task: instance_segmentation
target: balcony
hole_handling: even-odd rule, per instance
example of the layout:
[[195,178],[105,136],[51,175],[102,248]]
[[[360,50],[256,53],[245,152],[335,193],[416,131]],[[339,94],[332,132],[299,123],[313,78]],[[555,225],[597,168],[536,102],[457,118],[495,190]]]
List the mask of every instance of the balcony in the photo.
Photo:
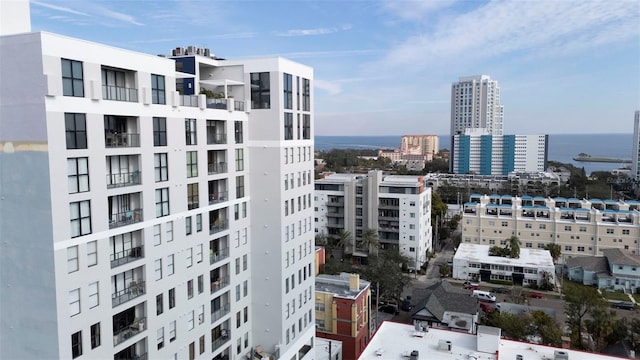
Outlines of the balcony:
[[226,191],[221,191],[219,192],[213,193],[209,195],[209,205],[210,205],[226,201],[228,201],[228,192]]
[[227,144],[226,126],[226,122],[221,120],[207,120],[207,144]]
[[132,210],[128,210],[124,212],[119,213],[111,214],[109,218],[109,228],[111,229],[140,222],[143,221],[143,209],[134,209]]
[[194,107],[198,107],[198,96],[196,95],[180,95],[179,98],[179,104],[182,106]]
[[225,220],[219,219],[210,225],[210,235],[214,234],[221,231],[226,230],[229,228],[229,224],[227,220]]
[[110,132],[105,134],[105,146],[108,148],[136,147],[140,147],[140,135],[137,133],[124,133]]
[[210,285],[211,289],[211,294],[212,294],[223,289],[228,286],[229,286],[230,280],[229,276],[218,276],[216,281],[211,281]]
[[114,330],[114,346],[115,346],[132,337],[140,333],[146,329],[146,317],[142,317],[131,322],[121,327],[117,330]]
[[216,309],[211,312],[211,324],[212,324],[219,320],[223,317],[230,313],[230,304],[229,303],[222,305],[220,308]]
[[148,358],[146,343],[146,339],[143,339],[127,347],[115,354],[113,358],[115,360],[147,360]]
[[227,108],[227,99],[225,99],[207,98],[206,103],[207,101],[207,108],[212,109],[219,109],[226,110]]
[[234,110],[237,111],[245,111],[245,102],[243,101],[238,100],[234,100]]
[[224,248],[217,251],[210,250],[210,264],[213,264],[217,262],[225,259],[229,257],[229,248]]
[[137,185],[141,184],[140,170],[136,170],[132,172],[106,174],[107,184],[107,188],[111,188],[128,186]]
[[112,294],[112,307],[115,307],[121,304],[136,298],[145,294],[145,281],[131,281],[128,287],[122,290],[116,292]]
[[226,321],[225,323],[211,330],[212,347],[212,351],[215,351],[221,347],[230,340],[230,330],[228,330],[230,324]]
[[103,99],[106,100],[124,101],[129,102],[138,102],[138,90],[134,88],[129,88],[117,86],[102,85]]
[[111,259],[110,261],[111,265],[111,269],[133,261],[144,258],[144,246],[138,246],[127,250],[116,252],[110,255]]
[[216,163],[208,163],[208,174],[210,175],[226,173],[227,171],[227,163],[225,162],[220,162]]

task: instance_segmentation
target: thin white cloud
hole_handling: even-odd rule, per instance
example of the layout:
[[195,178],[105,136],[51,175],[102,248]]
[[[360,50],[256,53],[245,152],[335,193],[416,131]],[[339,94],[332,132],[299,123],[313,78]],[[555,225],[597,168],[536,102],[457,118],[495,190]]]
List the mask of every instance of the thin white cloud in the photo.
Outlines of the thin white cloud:
[[343,30],[343,31],[351,29],[351,25],[347,24],[340,27],[341,28],[335,27],[326,28],[304,29],[293,29],[281,32],[277,31],[273,33],[277,36],[286,37],[309,36],[325,35],[337,32]]
[[322,51],[296,52],[282,53],[267,55],[255,55],[255,57],[267,57],[278,56],[290,58],[294,59],[315,58],[340,57],[346,56],[350,57],[354,56],[376,54],[384,52],[378,49],[355,49],[353,50]]
[[103,6],[96,7],[100,14],[97,15],[105,16],[112,19],[139,26],[143,26],[144,24],[136,20],[133,16],[123,13],[114,11],[107,8]]
[[337,95],[343,92],[343,90],[339,82],[333,81],[326,81],[318,79],[317,79],[315,80],[314,81],[314,86],[318,89],[324,90],[325,91],[331,95]]
[[423,19],[425,16],[445,8],[452,6],[457,1],[453,0],[433,0],[429,1],[421,0],[389,0],[384,3],[383,8],[386,11],[390,11],[401,18],[414,21]]
[[66,7],[51,4],[38,1],[35,1],[31,0],[30,3],[39,6],[53,10],[83,16],[90,16],[89,14],[85,13]]

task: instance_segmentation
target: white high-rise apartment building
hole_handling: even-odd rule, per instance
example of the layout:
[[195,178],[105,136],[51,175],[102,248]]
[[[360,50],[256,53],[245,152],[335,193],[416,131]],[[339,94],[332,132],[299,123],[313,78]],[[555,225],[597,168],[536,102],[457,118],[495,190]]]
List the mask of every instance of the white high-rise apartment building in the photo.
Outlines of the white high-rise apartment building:
[[496,80],[492,80],[489,76],[485,75],[460,77],[458,82],[452,83],[451,96],[451,122],[450,135],[463,134],[466,128],[486,128],[491,135],[503,135],[503,106],[500,101],[500,89]]
[[640,180],[640,110],[635,111],[634,122],[633,146],[632,161],[632,166],[631,177],[635,180]]
[[427,260],[426,253],[432,249],[431,207],[431,188],[424,186],[423,176],[383,175],[382,171],[372,170],[367,175],[347,174],[332,174],[315,182],[316,212],[315,211],[316,233],[337,239],[344,230],[351,234],[351,244],[344,250],[357,258],[368,257],[370,249],[363,248],[360,242],[365,229],[375,229],[378,235],[381,249],[397,249],[401,255],[406,256],[410,261],[409,267],[413,269],[420,268]]
[[175,49],[172,58],[153,56],[43,32],[11,34],[3,28],[0,44],[0,233],[1,243],[0,280],[0,359],[234,359],[270,356],[277,359],[312,359],[315,333],[313,261],[313,133],[312,68],[279,57],[241,61],[216,59],[205,49]]

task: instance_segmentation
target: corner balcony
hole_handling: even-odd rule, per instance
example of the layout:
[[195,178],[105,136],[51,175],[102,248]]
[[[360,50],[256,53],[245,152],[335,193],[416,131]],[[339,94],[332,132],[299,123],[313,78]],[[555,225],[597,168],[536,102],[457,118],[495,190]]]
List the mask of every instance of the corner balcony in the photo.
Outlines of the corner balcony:
[[124,101],[129,102],[138,102],[138,89],[134,88],[130,88],[117,86],[102,85],[103,99],[106,100]]
[[226,162],[221,162],[217,163],[208,163],[208,174],[210,175],[226,173],[227,171],[227,166]]
[[111,133],[105,133],[105,146],[108,148],[137,147],[141,146],[140,145],[140,134],[136,133],[120,133],[115,132]]
[[227,99],[223,98],[207,98],[206,100],[207,108],[212,109],[219,109],[226,110],[228,106],[228,102]]

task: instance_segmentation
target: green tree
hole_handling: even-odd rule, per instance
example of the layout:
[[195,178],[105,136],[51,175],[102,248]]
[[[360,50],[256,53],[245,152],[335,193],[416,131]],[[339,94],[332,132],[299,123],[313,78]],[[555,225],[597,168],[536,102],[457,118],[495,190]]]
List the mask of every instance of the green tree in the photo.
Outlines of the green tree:
[[509,257],[512,258],[519,258],[520,252],[520,240],[515,236],[511,236],[508,240],[509,253]]
[[318,246],[324,246],[328,244],[328,240],[326,235],[324,233],[320,233],[315,236],[315,245]]
[[451,269],[449,265],[447,264],[440,264],[439,268],[439,272],[442,277],[448,277],[451,273]]
[[571,330],[571,338],[574,348],[581,349],[585,349],[582,336],[584,325],[584,321],[588,313],[597,306],[602,300],[595,289],[566,281],[564,285],[565,312],[568,318],[567,322]]
[[354,271],[352,265],[348,261],[344,261],[341,259],[337,259],[332,257],[327,260],[325,264],[321,267],[320,272],[324,274],[336,275],[345,272],[350,273]]
[[361,248],[366,249],[369,253],[373,254],[377,254],[380,243],[379,240],[378,231],[375,229],[368,228],[363,231],[361,237],[360,244],[359,244]]
[[379,296],[384,299],[393,299],[399,301],[405,286],[410,282],[410,278],[401,270],[408,265],[409,259],[401,255],[398,250],[392,249],[381,251],[378,256],[370,256],[368,266],[359,269],[362,278],[367,280],[374,284],[378,283],[380,288],[380,292]]
[[434,173],[448,173],[449,171],[449,163],[446,159],[440,158],[435,158],[431,161],[425,163],[425,166],[423,170],[423,174]]
[[590,318],[585,320],[585,326],[591,335],[595,343],[596,352],[602,350],[606,344],[606,338],[614,331],[614,320],[617,314],[613,310],[606,308],[604,304],[601,302],[594,306],[589,313]]
[[336,246],[340,249],[342,249],[345,254],[352,254],[353,250],[353,239],[352,235],[349,231],[342,229],[338,235],[337,240]]
[[554,346],[560,346],[562,333],[561,328],[555,321],[554,319],[542,311],[534,311],[531,313],[533,330],[533,335],[539,336],[542,344]]
[[441,216],[444,216],[447,212],[447,206],[442,200],[440,196],[436,192],[432,192],[431,203],[431,223],[435,226],[437,220],[442,220]]
[[561,253],[561,246],[557,244],[550,243],[545,246],[545,249],[549,251],[551,256],[552,256],[554,262],[556,262],[559,257],[560,257]]

